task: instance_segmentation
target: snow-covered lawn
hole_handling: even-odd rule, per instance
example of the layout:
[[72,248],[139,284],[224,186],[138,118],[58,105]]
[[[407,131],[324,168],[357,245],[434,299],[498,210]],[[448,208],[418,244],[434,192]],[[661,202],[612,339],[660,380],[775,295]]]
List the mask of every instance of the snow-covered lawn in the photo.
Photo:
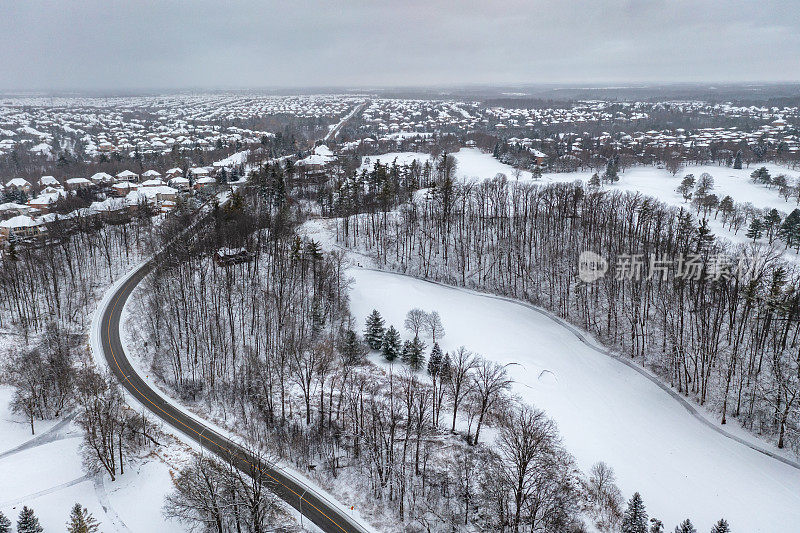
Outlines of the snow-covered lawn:
[[176,533],[186,531],[179,523],[163,520],[161,511],[165,496],[172,488],[170,463],[183,461],[186,453],[175,445],[160,449],[159,456],[151,456],[127,467],[126,473],[113,482],[106,476],[87,476],[82,467],[80,451],[81,431],[74,423],[36,422],[36,441],[21,449],[16,449],[32,440],[28,423],[8,410],[13,390],[7,386],[0,386],[0,505],[0,511],[15,523],[23,504],[33,508],[46,532],[63,531],[71,508],[77,502],[85,506],[101,523],[101,530],[105,532],[143,532],[154,531]]
[[587,471],[594,462],[604,460],[614,468],[626,497],[640,490],[650,514],[663,520],[669,531],[685,517],[690,517],[699,531],[708,531],[721,516],[728,519],[734,531],[751,532],[800,531],[800,471],[725,437],[699,421],[665,391],[637,371],[581,342],[574,334],[550,318],[514,302],[507,301],[389,273],[353,268],[348,271],[355,281],[351,295],[351,308],[360,326],[372,309],[378,309],[389,324],[401,329],[406,312],[413,307],[440,312],[446,332],[441,348],[450,351],[461,345],[501,363],[515,363],[509,367],[516,395],[544,410],[556,420],[567,448],[574,454],[581,469]]
[[[751,172],[764,165],[772,176],[785,173],[790,179],[790,183],[800,177],[800,173],[771,163],[754,165],[749,168],[739,169],[716,165],[688,166],[683,168],[674,176],[666,170],[651,166],[643,166],[631,167],[620,173],[620,180],[612,185],[604,185],[604,189],[618,189],[636,192],[655,197],[667,204],[691,208],[676,190],[684,176],[692,173],[697,180],[704,173],[709,173],[714,179],[714,192],[720,199],[729,194],[735,202],[745,203],[750,202],[757,208],[762,209],[766,207],[777,209],[786,213],[798,207],[796,199],[791,198],[786,202],[775,187],[770,189],[763,185],[753,183],[750,178]],[[559,182],[588,181],[593,172],[574,172],[572,173],[545,173],[541,183]]]
[[[475,148],[464,148],[451,154],[457,161],[456,178],[477,179],[481,180],[494,178],[499,173],[504,173],[511,180],[514,176],[514,169],[510,166],[502,163],[489,154]],[[394,152],[386,154],[365,156],[362,159],[362,168],[371,169],[376,161],[389,165],[396,159],[398,165],[410,164],[413,160],[417,160],[422,164],[431,158],[430,154],[418,152]],[[522,172],[520,179],[530,180],[531,172]]]

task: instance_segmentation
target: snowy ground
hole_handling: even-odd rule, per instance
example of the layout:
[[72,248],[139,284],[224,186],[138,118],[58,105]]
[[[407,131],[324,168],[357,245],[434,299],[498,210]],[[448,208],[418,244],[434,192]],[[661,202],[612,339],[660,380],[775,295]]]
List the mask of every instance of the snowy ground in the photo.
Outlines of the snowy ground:
[[[651,166],[640,166],[627,169],[620,174],[620,180],[612,185],[603,185],[604,190],[616,189],[641,193],[655,198],[669,205],[688,208],[696,216],[690,204],[686,203],[676,189],[685,175],[692,173],[697,180],[703,172],[713,175],[715,185],[713,192],[721,199],[728,194],[738,203],[751,203],[757,209],[774,208],[787,214],[799,206],[793,197],[786,201],[779,194],[777,189],[755,184],[750,181],[750,173],[764,165],[773,176],[781,173],[787,175],[791,184],[800,178],[800,173],[775,164],[768,163],[763,165],[755,165],[739,170],[728,167],[711,165],[685,167],[674,176],[666,170]],[[458,178],[485,180],[493,178],[499,173],[505,174],[509,180],[515,181],[515,169],[493,158],[491,154],[474,148],[464,148],[452,154],[458,162],[456,173]],[[362,168],[371,168],[376,159],[385,164],[391,164],[396,158],[399,165],[406,164],[417,158],[421,163],[431,158],[430,154],[411,152],[396,152],[375,156],[367,156],[362,159]],[[539,183],[573,182],[577,181],[588,182],[593,171],[566,173],[545,173]],[[750,242],[745,236],[746,228],[741,229],[737,235],[722,226],[721,221],[712,218],[708,224],[715,234],[737,243]],[[531,182],[531,172],[524,171],[519,173],[520,181]],[[799,260],[794,252],[790,250],[784,254],[787,259]]]
[[587,471],[594,462],[604,460],[614,468],[626,496],[640,490],[651,515],[662,519],[670,530],[681,520],[690,516],[699,531],[706,531],[722,516],[729,520],[734,531],[751,532],[800,531],[800,470],[765,456],[716,432],[698,420],[665,391],[637,371],[581,342],[574,334],[550,318],[519,304],[389,273],[352,268],[348,271],[355,281],[351,298],[352,311],[361,325],[372,308],[378,309],[389,323],[401,330],[405,313],[413,307],[440,311],[446,332],[441,348],[449,351],[462,345],[500,363],[514,363],[508,370],[515,381],[514,393],[546,411],[558,424],[567,448],[575,455],[581,469]]
[[186,531],[179,523],[163,520],[161,510],[165,494],[172,490],[171,470],[185,458],[187,452],[177,445],[169,446],[135,464],[113,483],[107,476],[87,476],[82,468],[80,452],[81,433],[74,423],[67,421],[59,423],[54,421],[36,423],[36,437],[31,436],[28,423],[8,410],[13,389],[0,385],[0,480],[0,511],[15,523],[23,504],[33,508],[46,532],[63,531],[71,508],[77,501],[87,508],[101,524],[101,530],[105,532],[147,532],[154,531],[176,533]]

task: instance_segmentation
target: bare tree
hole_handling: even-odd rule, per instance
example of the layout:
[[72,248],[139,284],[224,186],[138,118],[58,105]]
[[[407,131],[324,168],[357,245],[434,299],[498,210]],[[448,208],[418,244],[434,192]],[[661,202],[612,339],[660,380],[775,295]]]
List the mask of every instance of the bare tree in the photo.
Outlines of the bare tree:
[[469,352],[466,348],[462,346],[456,350],[451,358],[450,370],[448,383],[450,397],[452,401],[453,409],[453,416],[452,420],[451,431],[455,432],[456,421],[459,407],[470,391],[471,377],[471,373],[476,365],[476,359],[473,353]]
[[439,313],[437,311],[428,312],[423,326],[428,335],[432,337],[432,343],[436,343],[438,339],[444,338],[445,333]]
[[503,392],[509,390],[513,382],[508,376],[506,371],[506,367],[495,362],[482,358],[478,358],[475,371],[472,376],[472,387],[476,394],[479,408],[477,425],[473,442],[477,444],[479,440],[479,436],[481,428],[488,410],[492,407]]
[[404,326],[408,331],[412,332],[414,336],[418,336],[420,330],[426,325],[429,316],[422,310],[418,308],[414,308],[408,312],[405,319]]
[[590,476],[584,483],[584,489],[586,493],[586,502],[589,507],[589,512],[595,520],[597,528],[603,531],[616,531],[622,517],[622,508],[624,501],[622,494],[616,483],[616,477],[612,468],[602,461],[594,464],[589,472]]

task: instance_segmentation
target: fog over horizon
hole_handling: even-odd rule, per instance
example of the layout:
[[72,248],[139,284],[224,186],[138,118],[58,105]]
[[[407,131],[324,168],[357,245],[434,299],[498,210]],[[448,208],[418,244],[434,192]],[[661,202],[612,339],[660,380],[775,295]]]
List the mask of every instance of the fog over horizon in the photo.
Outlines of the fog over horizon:
[[401,2],[355,0],[341,3],[300,0],[291,4],[271,1],[209,2],[108,2],[89,0],[75,4],[49,1],[13,2],[2,0],[0,7],[0,91],[99,91],[132,92],[144,90],[334,87],[348,88],[563,84],[592,86],[689,82],[726,83],[800,81],[800,6],[797,1],[671,1],[577,0],[565,3],[514,0],[477,2],[412,0]]

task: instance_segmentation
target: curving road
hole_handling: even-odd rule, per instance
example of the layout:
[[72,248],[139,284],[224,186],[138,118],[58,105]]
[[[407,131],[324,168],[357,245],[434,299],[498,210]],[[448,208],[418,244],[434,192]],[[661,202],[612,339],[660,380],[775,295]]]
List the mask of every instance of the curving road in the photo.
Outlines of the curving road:
[[154,264],[151,260],[129,275],[110,297],[105,299],[105,307],[99,310],[102,315],[100,326],[100,338],[103,353],[109,367],[129,393],[144,406],[170,426],[179,431],[225,461],[230,461],[243,472],[251,476],[259,475],[263,477],[272,491],[326,533],[365,533],[366,529],[357,523],[334,503],[329,501],[309,487],[288,476],[277,468],[258,461],[246,450],[193,417],[188,415],[169,403],[160,393],[152,389],[138,374],[127,358],[122,346],[120,334],[120,318],[127,299],[139,283],[151,270]]

